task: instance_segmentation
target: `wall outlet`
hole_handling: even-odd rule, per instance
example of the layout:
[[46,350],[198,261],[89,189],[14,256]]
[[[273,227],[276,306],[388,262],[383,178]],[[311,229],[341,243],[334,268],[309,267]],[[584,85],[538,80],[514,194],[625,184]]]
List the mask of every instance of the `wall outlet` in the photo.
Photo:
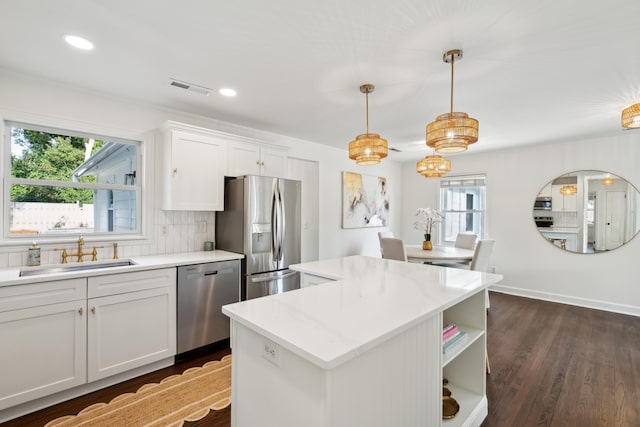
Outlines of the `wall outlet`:
[[268,340],[264,340],[262,343],[262,347],[261,354],[262,352],[262,357],[278,367],[280,367],[280,347],[279,345]]
[[490,273],[496,273],[497,267],[495,266],[491,266],[490,269]]
[[167,227],[166,225],[162,225],[160,228],[160,235],[162,236],[166,236],[167,234]]
[[199,233],[206,233],[207,230],[206,223],[205,221],[200,221],[196,222],[196,232]]

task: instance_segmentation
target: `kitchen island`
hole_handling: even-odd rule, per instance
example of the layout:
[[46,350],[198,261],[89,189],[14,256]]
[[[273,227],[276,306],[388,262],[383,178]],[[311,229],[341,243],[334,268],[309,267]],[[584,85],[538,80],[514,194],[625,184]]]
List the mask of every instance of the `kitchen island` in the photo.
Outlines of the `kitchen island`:
[[[485,338],[486,322],[485,297],[486,287],[503,279],[500,275],[359,256],[352,256],[290,266],[304,275],[327,279],[325,283],[285,293],[224,306],[222,311],[231,318],[231,343],[233,351],[232,386],[232,425],[236,427],[297,425],[312,426],[395,426],[479,425],[488,413],[485,386]],[[460,412],[451,420],[442,420],[442,381],[445,376],[449,381],[449,387],[460,406]],[[455,322],[467,335],[458,344],[443,354],[442,327]]]

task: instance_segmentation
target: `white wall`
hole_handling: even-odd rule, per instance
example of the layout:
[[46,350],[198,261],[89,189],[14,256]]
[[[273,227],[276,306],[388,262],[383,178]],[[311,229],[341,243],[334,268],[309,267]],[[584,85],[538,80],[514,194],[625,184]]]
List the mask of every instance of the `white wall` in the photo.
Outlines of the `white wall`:
[[[554,143],[474,154],[472,146],[467,154],[451,156],[452,168],[450,175],[483,172],[487,174],[487,229],[490,237],[497,241],[491,263],[505,278],[497,289],[517,294],[640,315],[640,263],[637,256],[640,251],[640,238],[636,238],[622,247],[610,252],[590,255],[571,253],[555,248],[539,235],[532,218],[532,206],[538,191],[555,177],[576,170],[602,170],[616,174],[640,188],[640,131],[622,131],[613,137]],[[428,180],[417,174],[413,163],[404,163],[402,173],[403,187],[402,192],[404,219],[402,235],[405,240],[419,242],[420,232],[411,229],[409,220],[418,206],[438,206],[438,179]]]
[[[93,132],[130,139],[137,139],[155,129],[167,120],[172,120],[252,138],[268,143],[289,147],[288,155],[295,158],[319,161],[319,257],[324,258],[356,254],[379,255],[377,233],[381,228],[343,230],[341,226],[342,192],[341,173],[346,170],[387,177],[391,196],[391,227],[385,228],[399,232],[401,197],[401,164],[387,159],[380,165],[369,167],[358,167],[348,158],[346,150],[348,143],[355,135],[344,135],[345,150],[335,149],[313,143],[165,108],[124,99],[118,99],[39,79],[23,76],[0,68],[0,116],[4,119],[55,126],[63,123],[71,129]],[[194,212],[164,212],[154,208],[152,240],[146,244],[122,242],[119,257],[200,250],[203,241],[214,239],[213,214]],[[25,265],[27,244],[20,247],[0,247],[0,267]],[[207,221],[207,233],[195,233],[194,221]],[[55,262],[53,252],[49,258],[43,245],[43,262]]]

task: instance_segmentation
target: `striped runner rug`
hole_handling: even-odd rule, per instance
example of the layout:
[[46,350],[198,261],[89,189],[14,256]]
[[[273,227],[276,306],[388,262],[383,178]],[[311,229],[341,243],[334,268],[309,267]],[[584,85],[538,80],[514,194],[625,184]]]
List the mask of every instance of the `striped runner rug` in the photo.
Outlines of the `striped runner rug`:
[[218,361],[211,361],[202,366],[188,369],[181,374],[168,377],[158,383],[146,384],[134,393],[127,393],[118,396],[108,403],[100,403],[89,406],[77,414],[58,418],[47,423],[44,427],[59,427],[84,426],[99,427],[126,426],[130,427],[139,426],[159,427],[163,426],[178,427],[183,425],[184,421],[197,421],[209,414],[210,410],[220,410],[230,405],[231,391],[231,354]]

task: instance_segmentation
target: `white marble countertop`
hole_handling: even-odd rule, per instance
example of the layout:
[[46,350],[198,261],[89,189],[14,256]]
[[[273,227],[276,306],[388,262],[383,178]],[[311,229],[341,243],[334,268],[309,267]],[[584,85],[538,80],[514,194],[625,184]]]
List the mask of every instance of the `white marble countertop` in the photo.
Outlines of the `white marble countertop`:
[[[39,267],[23,267],[0,269],[0,286],[7,286],[81,277],[86,277],[137,271],[168,267],[231,260],[244,258],[244,255],[220,250],[206,251],[170,254],[143,256],[120,259],[118,261],[130,260],[135,265],[84,270],[80,270],[58,273],[26,276],[20,277],[20,270],[36,270],[59,266],[79,265],[76,263],[43,265]],[[82,264],[92,265],[107,264],[115,260],[103,260],[94,262],[86,261]]]
[[253,330],[298,355],[325,369],[331,369],[360,354],[494,283],[502,279],[501,275],[360,256],[350,256],[289,266],[293,270],[339,280],[293,291],[223,306],[223,312],[235,321]]

